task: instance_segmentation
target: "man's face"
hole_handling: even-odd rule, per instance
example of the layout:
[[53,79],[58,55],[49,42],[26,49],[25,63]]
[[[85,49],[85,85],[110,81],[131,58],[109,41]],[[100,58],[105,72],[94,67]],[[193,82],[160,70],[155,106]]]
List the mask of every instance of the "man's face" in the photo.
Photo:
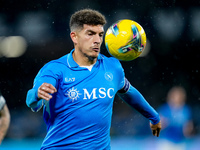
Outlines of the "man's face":
[[77,36],[77,40],[75,44],[75,49],[79,50],[83,55],[89,58],[97,58],[99,53],[100,53],[100,48],[103,41],[103,38],[104,30],[102,25],[86,25],[86,23],[83,27],[83,29],[78,32],[76,32]]
[[186,96],[185,98],[185,93],[184,93],[181,91],[177,89],[176,89],[170,93],[169,96],[169,102],[172,106],[176,107],[180,107],[184,105],[185,104]]

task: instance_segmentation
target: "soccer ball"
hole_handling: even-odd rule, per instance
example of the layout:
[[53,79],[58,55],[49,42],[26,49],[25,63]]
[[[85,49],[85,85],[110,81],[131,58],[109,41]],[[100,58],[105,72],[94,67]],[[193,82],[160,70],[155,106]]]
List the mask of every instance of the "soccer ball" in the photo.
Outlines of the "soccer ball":
[[126,19],[122,20],[120,20],[116,23],[110,26],[106,32],[105,39],[105,44],[106,48],[110,54],[120,60],[125,61],[130,61],[135,59],[141,54],[144,49],[146,45],[146,35],[144,30],[141,25],[134,21]]

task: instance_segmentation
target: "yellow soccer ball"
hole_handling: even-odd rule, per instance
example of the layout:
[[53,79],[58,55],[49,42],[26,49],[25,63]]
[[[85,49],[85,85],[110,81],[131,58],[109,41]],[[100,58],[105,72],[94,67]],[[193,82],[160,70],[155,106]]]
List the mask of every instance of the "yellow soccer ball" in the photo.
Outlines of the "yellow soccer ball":
[[105,39],[105,44],[106,48],[111,55],[120,60],[125,61],[130,61],[135,59],[141,54],[144,49],[146,45],[146,35],[144,30],[141,25],[134,21],[126,19],[122,20],[120,20],[116,23],[110,26],[106,32]]

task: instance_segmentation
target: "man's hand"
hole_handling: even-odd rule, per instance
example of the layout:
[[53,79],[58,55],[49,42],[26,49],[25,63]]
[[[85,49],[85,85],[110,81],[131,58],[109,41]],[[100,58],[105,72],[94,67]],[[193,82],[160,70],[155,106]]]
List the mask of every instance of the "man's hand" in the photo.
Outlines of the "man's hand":
[[54,93],[57,92],[56,88],[52,85],[48,83],[43,83],[38,89],[38,97],[39,99],[43,99],[49,101],[52,97],[52,95],[49,95]]
[[160,131],[162,127],[161,124],[161,120],[160,122],[155,125],[154,126],[151,122],[150,125],[150,127],[152,131],[153,135],[159,137]]

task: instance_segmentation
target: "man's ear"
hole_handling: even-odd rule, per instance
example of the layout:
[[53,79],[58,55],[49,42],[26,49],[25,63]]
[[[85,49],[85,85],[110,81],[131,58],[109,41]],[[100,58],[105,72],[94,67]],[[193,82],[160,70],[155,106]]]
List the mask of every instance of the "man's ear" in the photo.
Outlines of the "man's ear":
[[77,36],[76,32],[72,32],[71,31],[70,36],[74,44],[78,43],[77,42]]

